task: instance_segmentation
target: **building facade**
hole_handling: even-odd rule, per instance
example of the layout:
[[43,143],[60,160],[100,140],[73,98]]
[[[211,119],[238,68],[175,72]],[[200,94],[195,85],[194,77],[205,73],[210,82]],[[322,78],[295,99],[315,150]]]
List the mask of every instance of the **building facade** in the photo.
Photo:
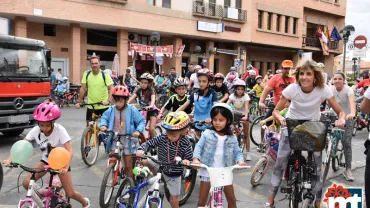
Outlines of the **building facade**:
[[[259,69],[263,75],[267,69],[277,70],[284,59],[291,59],[297,63],[299,58],[298,51],[313,52],[313,59],[325,64],[328,72],[331,73],[334,63],[334,57],[342,53],[342,42],[328,41],[329,55],[324,56],[318,38],[314,36],[318,25],[328,26],[330,31],[335,25],[339,30],[343,28],[346,12],[346,0],[3,0],[0,6],[0,16],[10,20],[10,35],[44,40],[52,52],[52,68],[63,68],[63,74],[70,77],[72,83],[79,83],[83,72],[89,68],[88,59],[94,52],[100,56],[104,68],[111,68],[114,55],[118,54],[120,62],[120,74],[129,66],[135,65],[138,74],[152,70],[154,65],[152,53],[138,53],[130,47],[131,42],[145,45],[153,45],[150,36],[153,31],[159,32],[161,37],[157,45],[162,46],[170,45],[173,49],[173,55],[157,53],[158,56],[163,56],[163,64],[161,68],[167,72],[172,65],[180,73],[190,64],[203,64],[215,72],[226,73],[233,64],[235,59],[240,59],[240,65],[238,69],[242,74],[249,63]],[[174,55],[182,44],[186,46],[181,56]],[[200,51],[195,50],[196,46],[200,46]]]

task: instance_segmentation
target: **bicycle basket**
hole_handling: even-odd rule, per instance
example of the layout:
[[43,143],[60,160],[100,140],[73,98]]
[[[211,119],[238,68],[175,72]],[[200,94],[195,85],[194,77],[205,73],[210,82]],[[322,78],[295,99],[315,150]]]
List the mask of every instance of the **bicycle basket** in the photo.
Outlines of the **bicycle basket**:
[[319,121],[305,121],[293,120],[287,119],[288,132],[289,138],[290,147],[292,150],[307,151],[321,151],[325,148],[327,127],[325,124]]

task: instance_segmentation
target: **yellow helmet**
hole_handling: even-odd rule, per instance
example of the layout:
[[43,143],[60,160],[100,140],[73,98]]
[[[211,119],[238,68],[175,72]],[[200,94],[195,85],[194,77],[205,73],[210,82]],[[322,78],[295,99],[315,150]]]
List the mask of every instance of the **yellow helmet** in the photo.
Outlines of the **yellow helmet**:
[[185,128],[189,125],[190,121],[189,117],[184,111],[181,111],[177,112],[171,112],[167,114],[163,121],[162,127],[168,130],[181,130]]

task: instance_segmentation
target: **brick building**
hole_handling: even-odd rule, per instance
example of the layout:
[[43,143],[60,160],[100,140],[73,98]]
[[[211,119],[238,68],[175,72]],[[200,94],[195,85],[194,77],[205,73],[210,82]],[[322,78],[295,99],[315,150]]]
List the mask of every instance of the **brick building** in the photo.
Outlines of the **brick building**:
[[[323,56],[320,43],[315,35],[317,25],[327,25],[330,31],[335,25],[339,30],[343,28],[346,12],[346,0],[194,0],[37,0],[3,0],[0,6],[0,16],[10,19],[10,35],[44,40],[52,52],[52,67],[63,69],[63,74],[69,76],[72,82],[76,83],[80,81],[82,73],[88,68],[88,57],[94,52],[101,57],[102,65],[106,68],[111,68],[113,57],[117,53],[120,59],[121,72],[128,66],[135,65],[139,74],[153,68],[152,56],[138,53],[134,62],[130,49],[130,42],[146,45],[153,45],[149,35],[155,30],[161,34],[159,45],[173,45],[174,53],[184,43],[185,49],[181,57],[170,56],[164,56],[163,70],[168,71],[171,66],[175,66],[178,73],[190,63],[201,64],[203,59],[207,59],[207,67],[217,72],[227,72],[230,66],[234,64],[234,59],[241,59],[240,72],[244,72],[246,67],[250,63],[261,71],[262,75],[268,69],[276,70],[284,59],[298,60],[298,50],[313,52],[313,59],[322,62],[326,65],[327,71],[331,73],[334,63],[334,57],[342,52],[342,40],[339,44],[333,41],[328,42],[330,55]],[[195,52],[195,46],[201,46],[201,53]],[[210,48],[217,48],[217,53],[210,53]]]

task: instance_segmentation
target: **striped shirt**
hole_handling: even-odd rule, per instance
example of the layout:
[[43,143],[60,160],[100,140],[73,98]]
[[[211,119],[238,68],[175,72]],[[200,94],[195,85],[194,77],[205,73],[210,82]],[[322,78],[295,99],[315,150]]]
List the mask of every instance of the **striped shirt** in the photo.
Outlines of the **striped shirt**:
[[[164,162],[174,162],[176,156],[180,157],[184,160],[192,160],[193,153],[192,148],[190,141],[188,137],[183,135],[178,141],[172,142],[168,140],[167,134],[164,133],[148,141],[141,145],[142,149],[146,152],[153,148],[158,147],[158,160]],[[182,175],[183,167],[178,165],[163,165],[162,168],[164,174],[168,176],[178,176]]]

